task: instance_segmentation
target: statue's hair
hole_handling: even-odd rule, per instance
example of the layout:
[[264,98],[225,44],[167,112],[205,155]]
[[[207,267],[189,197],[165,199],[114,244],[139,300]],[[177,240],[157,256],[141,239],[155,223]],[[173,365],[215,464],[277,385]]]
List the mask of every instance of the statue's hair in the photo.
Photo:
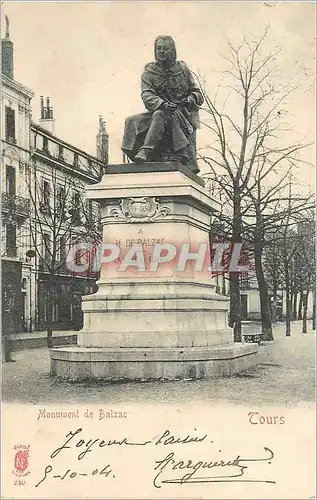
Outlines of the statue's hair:
[[176,48],[175,43],[172,37],[171,36],[161,35],[159,36],[157,36],[155,40],[154,47],[155,58],[157,61],[157,44],[159,40],[167,41],[170,43],[172,50],[172,61],[175,62],[177,58]]

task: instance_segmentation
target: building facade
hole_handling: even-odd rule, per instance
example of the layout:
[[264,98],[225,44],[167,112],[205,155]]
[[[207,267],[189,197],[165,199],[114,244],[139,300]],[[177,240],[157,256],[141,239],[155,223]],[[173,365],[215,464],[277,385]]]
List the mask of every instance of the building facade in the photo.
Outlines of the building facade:
[[[35,252],[32,257],[36,274],[34,294],[37,298],[32,313],[36,329],[45,329],[49,312],[49,301],[52,301],[52,315],[53,327],[57,329],[81,328],[81,296],[94,292],[97,273],[88,272],[84,275],[76,276],[67,268],[67,253],[71,245],[85,240],[95,244],[100,238],[100,220],[98,203],[85,199],[85,186],[100,181],[103,171],[103,162],[58,138],[52,131],[52,107],[49,114],[45,105],[41,114],[49,116],[47,124],[43,118],[40,125],[31,122],[31,156],[30,167],[26,175],[31,207],[31,214],[28,228],[29,242],[26,238],[22,244]],[[48,294],[52,277],[54,282],[52,295]]]
[[13,65],[13,44],[10,39],[8,18],[6,21],[6,30],[5,37],[2,41],[2,81],[1,104],[1,129],[2,133],[1,142],[1,188],[2,194],[1,219],[2,223],[1,232],[1,260],[2,282],[2,326],[4,332],[12,333],[20,331],[22,318],[25,311],[29,309],[30,295],[26,297],[22,289],[22,283],[31,282],[32,265],[23,258],[22,251],[19,244],[22,229],[30,215],[30,201],[26,192],[24,178],[25,167],[29,161],[30,128],[31,114],[31,100],[34,94],[30,89],[14,80]]
[[31,118],[33,92],[15,80],[13,70],[13,44],[10,39],[8,19],[6,22],[6,33],[2,43],[1,150],[2,162],[1,175],[2,207],[1,246],[3,331],[10,334],[46,328],[49,312],[52,312],[53,327],[57,329],[81,328],[81,295],[93,292],[97,275],[88,271],[86,275],[76,276],[66,267],[67,253],[72,245],[84,238],[97,241],[100,236],[99,211],[98,204],[85,200],[85,186],[100,181],[108,155],[108,137],[103,119],[99,117],[99,128],[96,140],[96,156],[91,155],[64,141],[55,134],[55,122],[50,99],[41,99],[41,114],[38,125]]

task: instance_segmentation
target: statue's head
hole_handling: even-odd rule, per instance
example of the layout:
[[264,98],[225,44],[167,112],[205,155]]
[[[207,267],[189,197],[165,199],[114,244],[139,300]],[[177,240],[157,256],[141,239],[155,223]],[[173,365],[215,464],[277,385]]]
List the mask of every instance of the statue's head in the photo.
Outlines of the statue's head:
[[155,53],[155,57],[156,61],[161,62],[175,62],[177,57],[175,43],[172,37],[168,36],[158,36],[155,40],[155,46],[154,44]]

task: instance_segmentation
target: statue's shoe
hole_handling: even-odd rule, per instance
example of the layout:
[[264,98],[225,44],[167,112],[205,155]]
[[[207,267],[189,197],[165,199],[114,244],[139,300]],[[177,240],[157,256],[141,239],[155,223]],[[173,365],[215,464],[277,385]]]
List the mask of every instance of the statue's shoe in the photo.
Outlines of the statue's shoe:
[[138,154],[134,157],[134,162],[139,163],[144,163],[148,161],[148,155],[146,151],[144,150],[140,150]]

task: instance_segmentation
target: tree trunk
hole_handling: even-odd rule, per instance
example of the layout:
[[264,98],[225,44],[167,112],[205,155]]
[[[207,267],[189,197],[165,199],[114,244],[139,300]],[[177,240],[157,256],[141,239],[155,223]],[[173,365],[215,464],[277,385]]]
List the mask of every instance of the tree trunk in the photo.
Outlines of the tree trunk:
[[297,294],[298,296],[297,292],[294,292],[293,297],[293,311],[292,316],[293,320],[297,320]]
[[[234,342],[242,342],[241,308],[240,283],[240,275],[236,272],[229,272],[229,282],[230,304],[229,324],[234,330]],[[233,214],[232,237],[231,241],[233,250],[235,243],[241,243],[241,196],[239,188],[239,180],[236,179],[234,183],[233,210]]]
[[261,242],[256,240],[254,253],[255,257],[255,266],[257,279],[259,290],[260,297],[261,319],[262,326],[263,340],[270,341],[274,340],[273,336],[271,316],[270,309],[269,299],[266,282],[263,270],[262,261],[262,255]]
[[[290,284],[289,267],[289,263],[286,255],[284,262],[285,284],[285,292],[286,314],[285,313],[286,320],[286,336],[290,336],[291,334],[291,320],[292,308],[291,297],[290,288],[291,290]],[[288,249],[284,248],[285,256],[287,250]]]
[[54,283],[52,278],[50,278],[47,285],[48,285],[47,292],[47,316],[46,321],[47,343],[47,347],[52,349],[53,345],[53,340],[52,336],[53,330],[53,293]]
[[301,291],[300,293],[300,297],[298,309],[298,314],[297,316],[298,320],[302,320],[303,318],[303,292]]
[[223,273],[222,278],[222,295],[226,295],[226,286],[225,277]]
[[291,334],[291,298],[290,293],[287,289],[286,291],[286,332],[286,336],[290,336]]
[[239,275],[236,273],[230,273],[229,287],[230,289],[230,305],[229,322],[229,326],[234,329],[234,342],[242,342],[242,336],[241,313],[241,302],[239,280]]
[[277,299],[278,285],[278,281],[276,277],[276,273],[274,271],[273,280],[273,297],[276,302]]
[[312,320],[312,329],[315,330],[316,330],[316,293],[314,288],[313,293],[313,310],[312,315],[313,313]]
[[282,289],[281,296],[281,305],[280,314],[280,318],[279,318],[281,322],[283,321],[284,309],[284,294]]
[[220,294],[219,277],[219,276],[217,273],[216,278],[216,283],[215,292],[218,294]]
[[276,323],[277,319],[277,312],[276,301],[273,297],[272,299],[271,306],[271,319],[272,323]]
[[302,333],[306,334],[307,332],[307,318],[308,300],[309,293],[308,289],[305,295],[304,294],[303,303],[303,316],[302,329]]

